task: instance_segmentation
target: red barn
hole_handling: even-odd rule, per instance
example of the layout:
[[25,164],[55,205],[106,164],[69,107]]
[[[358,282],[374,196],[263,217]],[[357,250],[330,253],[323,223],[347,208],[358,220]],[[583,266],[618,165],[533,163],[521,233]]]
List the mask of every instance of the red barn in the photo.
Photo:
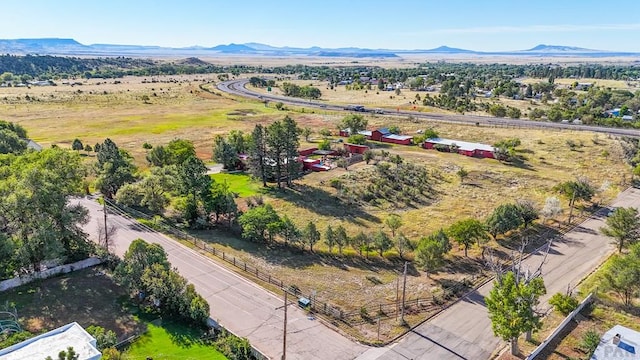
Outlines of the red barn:
[[368,151],[369,147],[365,145],[352,144],[348,143],[344,143],[343,145],[346,151],[347,151],[352,154],[363,154],[367,149]]
[[384,141],[381,139],[385,136],[391,135],[390,130],[389,132],[388,128],[381,128],[372,131],[370,137],[371,140],[378,141]]
[[405,135],[390,134],[382,137],[382,142],[392,143],[397,144],[406,145],[410,145],[412,142],[413,137]]

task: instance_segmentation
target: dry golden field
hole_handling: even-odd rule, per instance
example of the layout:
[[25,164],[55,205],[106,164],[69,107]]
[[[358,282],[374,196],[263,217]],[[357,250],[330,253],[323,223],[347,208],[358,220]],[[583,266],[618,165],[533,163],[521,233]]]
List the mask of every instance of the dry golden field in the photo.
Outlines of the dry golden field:
[[200,89],[199,85],[213,80],[213,76],[196,75],[192,76],[135,77],[120,78],[116,85],[113,79],[107,80],[94,79],[78,81],[83,85],[63,85],[60,80],[58,86],[23,88],[0,88],[0,118],[20,124],[26,128],[31,138],[46,146],[54,144],[69,146],[74,139],[78,138],[91,146],[109,137],[133,154],[139,164],[144,164],[142,143],[147,142],[153,144],[166,143],[176,137],[189,139],[194,142],[199,155],[204,159],[211,159],[211,149],[214,135],[237,128],[250,129],[256,122],[267,121],[275,111],[260,104],[209,93]]

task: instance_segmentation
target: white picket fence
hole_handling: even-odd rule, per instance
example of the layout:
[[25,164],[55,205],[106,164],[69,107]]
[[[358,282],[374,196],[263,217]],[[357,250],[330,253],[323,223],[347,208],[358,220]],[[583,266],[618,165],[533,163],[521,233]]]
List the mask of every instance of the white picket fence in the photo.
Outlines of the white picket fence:
[[8,290],[31,282],[38,279],[44,279],[55,276],[95,266],[102,263],[103,260],[95,257],[91,257],[74,263],[57,266],[38,272],[5,280],[0,282],[0,292]]

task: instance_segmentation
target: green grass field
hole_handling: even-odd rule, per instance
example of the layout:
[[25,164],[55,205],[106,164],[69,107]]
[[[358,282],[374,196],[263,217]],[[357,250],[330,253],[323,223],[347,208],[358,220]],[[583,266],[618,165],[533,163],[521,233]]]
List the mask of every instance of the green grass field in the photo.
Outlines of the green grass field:
[[201,359],[220,360],[228,359],[213,347],[203,343],[199,338],[197,331],[174,323],[168,323],[158,326],[151,323],[147,325],[147,332],[133,343],[125,352],[126,359],[134,360],[152,358],[155,360],[170,359],[197,360]]
[[243,173],[218,173],[216,174],[212,174],[211,178],[217,182],[222,183],[226,182],[229,186],[229,190],[239,195],[239,197],[247,197],[261,193],[262,189],[261,184],[253,180],[250,175]]

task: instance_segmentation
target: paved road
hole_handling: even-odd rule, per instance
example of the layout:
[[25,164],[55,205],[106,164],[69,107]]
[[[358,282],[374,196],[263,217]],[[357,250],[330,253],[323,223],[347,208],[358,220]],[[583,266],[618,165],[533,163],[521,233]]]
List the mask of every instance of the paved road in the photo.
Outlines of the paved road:
[[[484,299],[492,287],[492,283],[488,283],[454,305],[427,323],[420,326],[396,343],[386,349],[371,349],[360,356],[358,360],[430,359],[459,359],[487,360],[497,348],[506,344],[492,335],[491,326],[485,306]],[[554,293],[566,291],[568,285],[574,286],[597,266],[610,253],[616,249],[610,239],[599,234],[599,229],[605,225],[603,216],[596,216],[585,221],[572,231],[554,242],[542,270],[547,292],[541,299],[541,308],[549,308],[547,301]],[[640,207],[640,189],[629,189],[619,195],[611,206]],[[533,272],[543,259],[543,253],[538,251],[524,262]]]
[[[120,216],[109,214],[109,221],[118,227],[115,239],[115,253],[122,256],[134,239],[141,238],[152,243],[158,243],[164,248],[172,265],[195,286],[198,292],[207,300],[211,307],[211,317],[225,327],[237,334],[250,340],[251,344],[272,359],[280,359],[282,354],[283,312],[282,308],[283,300],[249,281],[218,265],[210,259],[163,235],[145,229],[130,220]],[[288,307],[287,359],[315,360],[334,359],[353,359],[368,348],[351,341],[330,329],[317,320],[310,319],[294,304]],[[78,201],[90,211],[91,219],[84,229],[96,240],[97,224],[103,217],[102,207],[96,202],[86,199]]]
[[[386,115],[396,115],[411,116],[415,118],[432,120],[441,122],[475,124],[494,126],[503,126],[536,128],[559,129],[589,131],[617,135],[640,137],[640,130],[634,129],[615,128],[584,125],[578,125],[516,119],[502,118],[487,116],[426,113],[407,111],[397,111],[381,109],[380,113]],[[342,105],[329,104],[318,101],[259,93],[245,88],[248,83],[248,79],[239,79],[218,83],[217,88],[221,91],[240,96],[265,101],[276,101],[293,105],[336,111],[346,111]]]

